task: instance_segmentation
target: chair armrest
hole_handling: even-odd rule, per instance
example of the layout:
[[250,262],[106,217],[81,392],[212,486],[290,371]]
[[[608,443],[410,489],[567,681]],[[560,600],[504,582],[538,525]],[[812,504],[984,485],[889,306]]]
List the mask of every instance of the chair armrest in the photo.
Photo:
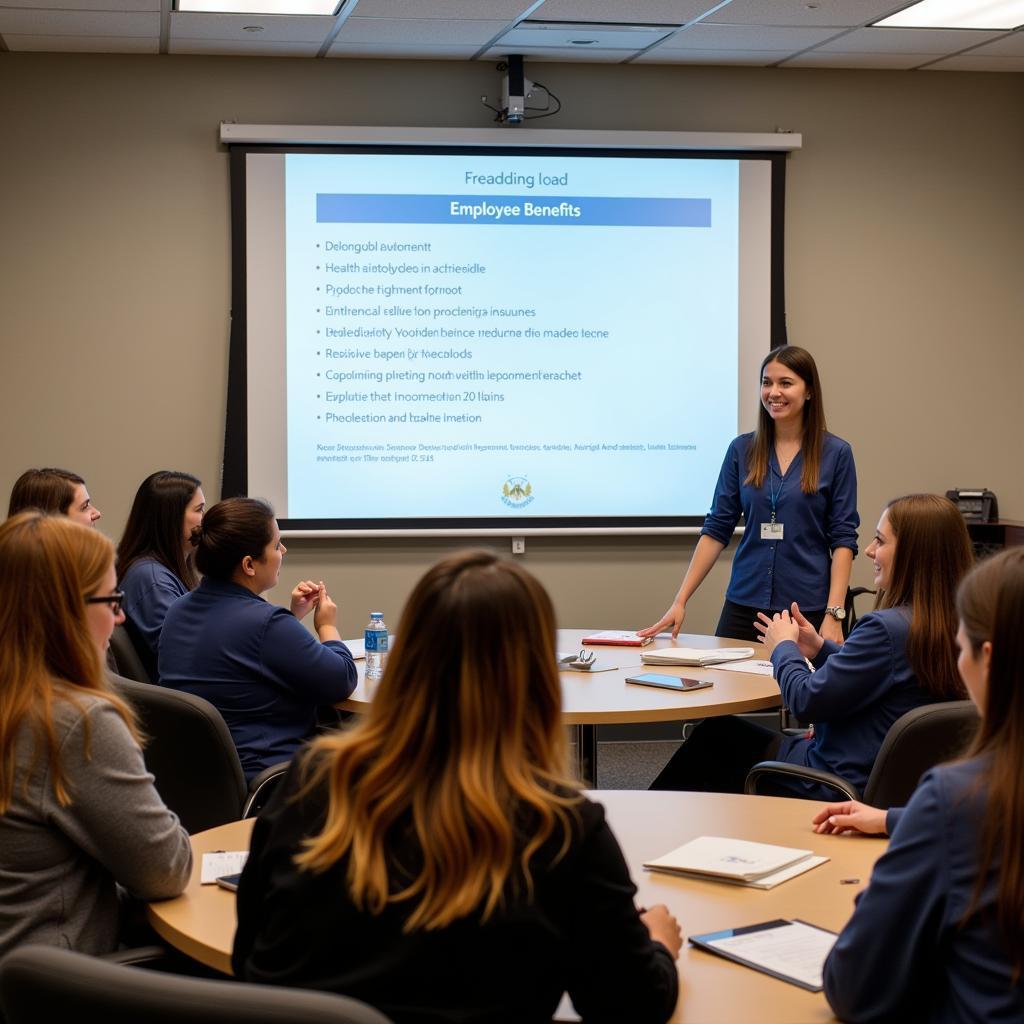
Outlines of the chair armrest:
[[777,775],[827,785],[841,794],[844,799],[861,800],[861,795],[856,787],[834,774],[810,767],[777,761],[763,761],[753,766],[746,778],[744,792],[748,794],[758,794],[758,781],[764,776]]
[[275,789],[289,769],[291,761],[283,761],[262,770],[250,783],[242,812],[243,819],[255,816],[267,802]]
[[167,947],[160,945],[149,945],[118,950],[102,955],[98,958],[110,963],[127,966],[145,966],[168,960],[171,954]]

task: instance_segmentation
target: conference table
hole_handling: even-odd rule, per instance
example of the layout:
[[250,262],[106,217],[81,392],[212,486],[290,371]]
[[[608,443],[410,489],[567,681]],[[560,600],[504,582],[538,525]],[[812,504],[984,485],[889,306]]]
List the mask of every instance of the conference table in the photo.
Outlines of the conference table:
[[[585,648],[595,654],[595,667],[590,670],[561,669],[563,721],[577,728],[577,757],[579,777],[590,783],[596,782],[597,745],[595,732],[600,725],[698,720],[710,717],[781,708],[780,690],[773,677],[712,667],[670,666],[646,666],[641,659],[642,652],[675,646],[704,649],[750,647],[754,649],[753,659],[765,659],[768,653],[762,644],[695,634],[680,634],[675,642],[661,635],[646,647],[592,646]],[[643,671],[712,681],[711,687],[685,693],[625,683],[626,677]],[[357,660],[358,684],[349,699],[338,706],[352,712],[364,712],[373,696],[364,677],[365,661]],[[558,629],[557,651],[567,655],[581,651],[583,637],[599,631],[595,629]]]
[[[591,792],[589,797],[603,804],[639,890],[636,902],[645,907],[664,902],[680,922],[685,936],[774,920],[797,918],[837,932],[851,915],[855,895],[865,887],[874,863],[888,844],[882,839],[853,836],[818,836],[811,831],[810,820],[819,805],[811,801],[756,796],[616,790]],[[810,992],[684,944],[679,961],[680,997],[671,1021],[689,1024],[788,1024],[834,1020],[823,995]],[[199,885],[202,852],[247,849],[253,822],[250,818],[192,836],[195,861],[191,880],[182,897],[148,905],[148,921],[168,944],[213,969],[228,974],[235,925],[235,895],[214,885]],[[767,891],[646,871],[641,865],[700,835],[740,838],[808,849],[831,858],[820,866]],[[567,1000],[556,1017],[573,1020]]]

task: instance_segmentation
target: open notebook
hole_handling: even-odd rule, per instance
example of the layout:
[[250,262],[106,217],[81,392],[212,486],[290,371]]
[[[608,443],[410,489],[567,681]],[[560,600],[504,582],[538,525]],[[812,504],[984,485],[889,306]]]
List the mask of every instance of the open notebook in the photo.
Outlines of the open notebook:
[[753,657],[754,651],[751,647],[735,648],[703,649],[683,647],[673,647],[643,652],[641,656],[643,663],[657,665],[708,666],[722,663],[745,660]]

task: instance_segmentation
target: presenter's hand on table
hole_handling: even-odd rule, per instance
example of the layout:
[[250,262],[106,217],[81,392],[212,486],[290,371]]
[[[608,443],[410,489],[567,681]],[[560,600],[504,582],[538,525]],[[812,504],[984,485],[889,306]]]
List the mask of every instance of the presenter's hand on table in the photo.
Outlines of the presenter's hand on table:
[[664,904],[659,904],[641,912],[640,918],[647,927],[652,940],[662,943],[668,950],[674,959],[678,959],[682,943],[681,928],[677,919],[672,915]]
[[812,823],[815,832],[819,834],[860,833],[867,835],[886,835],[886,811],[855,801],[847,801],[827,805],[814,816]]
[[763,612],[758,612],[758,620],[753,625],[760,632],[770,654],[778,644],[786,640],[791,640],[797,643],[800,652],[806,659],[813,659],[820,652],[824,639],[815,629],[812,623],[803,616],[799,609],[798,605],[795,601],[791,607],[791,612],[783,611],[770,618]]
[[674,641],[679,633],[685,618],[685,604],[676,601],[656,623],[636,632],[641,637],[652,636],[666,629],[671,627],[671,636]]
[[298,583],[291,593],[290,610],[297,619],[302,619],[315,607],[320,599],[324,585],[322,580],[319,584],[311,580],[305,580]]

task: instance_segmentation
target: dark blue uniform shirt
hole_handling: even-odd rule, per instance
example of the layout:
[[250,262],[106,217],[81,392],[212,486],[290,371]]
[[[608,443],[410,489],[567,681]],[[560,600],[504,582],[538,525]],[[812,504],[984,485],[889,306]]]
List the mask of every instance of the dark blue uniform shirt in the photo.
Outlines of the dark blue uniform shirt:
[[985,765],[983,758],[939,767],[926,774],[899,820],[886,853],[876,863],[868,889],[859,898],[853,917],[840,935],[824,967],[825,994],[839,1019],[857,1024],[879,1021],[912,1021],[930,1024],[1007,1024],[1024,1020],[1024,982],[1012,982],[1012,970],[1005,945],[992,921],[997,899],[998,853],[986,877],[979,905],[965,920],[979,874],[978,841],[985,810],[985,787],[979,786]]
[[[774,450],[770,454],[770,471],[760,489],[743,483],[748,471],[747,454],[755,436],[751,433],[735,437],[728,448],[715,491],[712,506],[701,532],[727,545],[742,515],[746,526],[734,558],[727,599],[735,604],[762,609],[786,609],[794,601],[807,610],[825,609],[830,585],[831,553],[838,547],[850,548],[856,555],[858,526],[856,471],[850,444],[829,433],[824,435],[817,493],[805,494],[801,491],[802,453],[796,455],[783,477]],[[761,541],[761,524],[771,520],[774,493],[776,520],[784,525],[783,541]]]
[[160,684],[200,696],[218,708],[231,732],[247,779],[278,762],[288,760],[316,730],[316,707],[346,700],[356,685],[356,669],[349,650],[340,640],[321,643],[286,609],[271,604],[238,584],[207,579],[169,608],[160,638],[158,663]]

